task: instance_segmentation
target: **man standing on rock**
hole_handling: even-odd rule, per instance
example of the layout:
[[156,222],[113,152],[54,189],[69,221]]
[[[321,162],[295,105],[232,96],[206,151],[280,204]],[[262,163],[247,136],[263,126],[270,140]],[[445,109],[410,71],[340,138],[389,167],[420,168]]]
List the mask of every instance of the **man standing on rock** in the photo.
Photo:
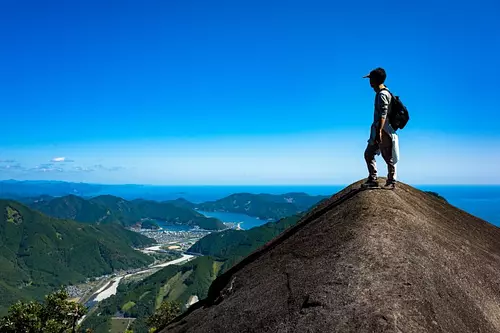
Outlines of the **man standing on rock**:
[[387,164],[388,172],[387,181],[383,188],[390,189],[394,189],[396,182],[396,169],[395,165],[397,156],[393,156],[393,144],[397,144],[397,136],[394,130],[389,123],[388,116],[391,110],[391,105],[392,95],[384,84],[386,77],[385,69],[378,67],[362,78],[369,78],[371,86],[376,93],[374,107],[374,119],[371,127],[370,136],[364,155],[369,174],[367,181],[361,186],[365,188],[378,187],[377,176],[377,168],[375,159],[375,155],[381,154]]

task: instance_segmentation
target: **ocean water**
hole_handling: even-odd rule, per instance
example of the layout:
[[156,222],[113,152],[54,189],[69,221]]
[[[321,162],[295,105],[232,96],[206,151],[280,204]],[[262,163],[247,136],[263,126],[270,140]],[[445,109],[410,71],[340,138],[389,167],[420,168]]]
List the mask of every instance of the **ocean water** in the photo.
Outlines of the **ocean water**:
[[497,226],[500,226],[500,186],[466,186],[462,185],[444,186],[421,185],[423,186],[415,186],[422,190],[437,192],[446,199],[452,205],[489,222]]
[[[295,186],[129,186],[121,186],[105,188],[99,193],[93,195],[106,194],[112,194],[128,199],[134,199],[139,198],[162,201],[183,198],[195,203],[217,200],[231,194],[244,192],[257,194],[261,193],[278,194],[293,192],[304,192],[311,195],[333,195],[346,186],[342,185],[316,186],[302,186]],[[447,199],[449,203],[467,212],[498,226],[500,226],[500,186],[434,185],[412,185],[419,189],[436,192]],[[248,220],[241,226],[247,229],[254,221]],[[228,218],[236,218],[243,219],[243,217],[228,216]],[[224,221],[227,216],[220,219]]]

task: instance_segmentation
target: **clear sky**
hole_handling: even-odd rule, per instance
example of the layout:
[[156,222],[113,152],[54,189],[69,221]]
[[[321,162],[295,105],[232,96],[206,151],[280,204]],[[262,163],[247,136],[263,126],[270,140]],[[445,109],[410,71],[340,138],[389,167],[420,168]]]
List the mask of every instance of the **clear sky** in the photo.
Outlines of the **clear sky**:
[[[497,0],[455,1],[318,1],[314,0],[238,1],[93,1],[44,1],[0,0],[0,117],[0,179],[49,179],[109,183],[186,184],[347,184],[367,176],[363,156],[373,114],[374,93],[362,76],[379,65],[388,72],[387,86],[406,103],[412,119],[400,133],[399,180],[414,184],[437,183],[500,183],[500,116],[498,85],[500,74],[500,5]],[[387,170],[379,157],[379,169],[383,175]]]

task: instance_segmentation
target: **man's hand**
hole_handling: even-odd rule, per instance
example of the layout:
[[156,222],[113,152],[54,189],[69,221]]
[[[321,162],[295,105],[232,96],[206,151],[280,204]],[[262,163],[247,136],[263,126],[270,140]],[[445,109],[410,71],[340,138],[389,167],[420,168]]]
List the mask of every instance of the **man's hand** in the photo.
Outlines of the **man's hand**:
[[379,126],[377,127],[376,132],[375,142],[379,144],[380,143],[382,142],[382,132],[385,125],[386,119],[383,117],[381,117],[379,122]]

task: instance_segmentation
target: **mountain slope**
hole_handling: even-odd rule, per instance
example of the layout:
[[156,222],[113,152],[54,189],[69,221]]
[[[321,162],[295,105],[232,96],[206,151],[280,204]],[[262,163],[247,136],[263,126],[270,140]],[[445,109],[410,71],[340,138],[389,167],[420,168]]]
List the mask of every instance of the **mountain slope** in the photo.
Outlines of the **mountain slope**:
[[[138,333],[149,331],[146,324],[146,320],[164,300],[181,302],[183,308],[192,296],[203,298],[207,295],[209,287],[218,274],[221,264],[213,258],[204,255],[182,265],[170,265],[141,281],[135,282],[125,282],[119,286],[117,295],[106,300],[99,304],[99,309],[83,323],[84,328],[98,329],[99,324],[104,321],[108,321],[118,312],[122,312],[124,316],[137,318],[129,328]],[[108,318],[103,319],[104,315]]]
[[380,190],[358,191],[360,182],[347,188],[313,210],[297,224],[217,278],[210,288],[207,298],[191,307],[187,313],[168,326],[164,332],[431,332],[498,332],[500,328],[499,308],[500,294],[500,229],[452,206],[434,196],[402,184],[394,191]]
[[14,201],[0,200],[0,295],[0,314],[4,313],[7,306],[20,299],[40,298],[61,284],[74,283],[83,280],[88,277],[104,275],[120,269],[145,266],[153,261],[150,257],[132,249],[132,246],[144,246],[150,244],[154,241],[136,233],[126,230],[118,225],[99,226],[82,224],[69,220],[62,220],[48,217]]
[[223,261],[224,263],[221,271],[225,271],[255,250],[264,245],[278,235],[288,228],[296,224],[300,220],[300,215],[294,215],[282,219],[276,222],[270,222],[263,225],[246,230],[237,230],[231,229],[216,233],[211,233],[199,240],[188,249],[187,253],[199,254],[211,256]]
[[48,200],[38,200],[30,204],[31,207],[47,215],[64,219],[71,219],[79,222],[88,223],[106,223],[113,222],[114,218],[106,207],[80,197],[73,195],[68,195],[66,196],[53,198]]
[[179,198],[174,200],[163,201],[164,203],[168,203],[181,207],[192,209],[196,208],[196,204],[193,203],[183,198]]

